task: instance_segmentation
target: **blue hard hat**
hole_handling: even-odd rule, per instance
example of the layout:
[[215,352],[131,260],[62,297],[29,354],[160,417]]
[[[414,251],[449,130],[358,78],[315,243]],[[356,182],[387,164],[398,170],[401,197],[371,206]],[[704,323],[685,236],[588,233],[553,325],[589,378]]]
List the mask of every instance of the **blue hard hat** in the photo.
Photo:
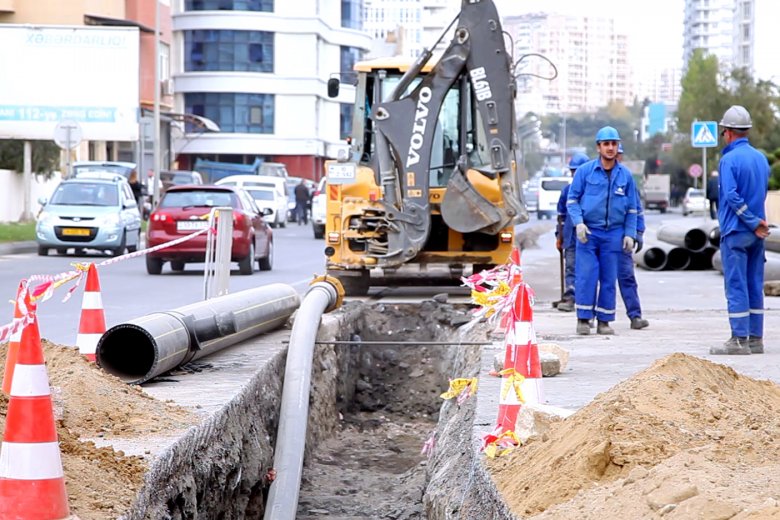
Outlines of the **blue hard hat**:
[[621,141],[618,131],[613,127],[609,126],[605,126],[598,131],[596,135],[596,143],[604,141]]
[[622,142],[619,142],[617,152],[619,154],[623,154],[624,152]]
[[576,170],[580,166],[585,163],[589,161],[589,157],[585,154],[580,152],[581,153],[575,153],[570,159],[568,166],[569,170]]

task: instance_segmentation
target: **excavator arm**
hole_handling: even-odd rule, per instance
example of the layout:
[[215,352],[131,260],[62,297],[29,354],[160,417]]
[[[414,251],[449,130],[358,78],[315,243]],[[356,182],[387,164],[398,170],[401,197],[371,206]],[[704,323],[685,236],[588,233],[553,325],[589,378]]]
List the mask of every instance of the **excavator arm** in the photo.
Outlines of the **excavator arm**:
[[[430,232],[429,173],[432,147],[437,120],[445,97],[455,83],[465,76],[470,84],[471,104],[476,116],[473,131],[483,133],[486,150],[478,150],[486,159],[477,168],[473,166],[466,146],[460,147],[461,153],[449,181],[441,207],[442,218],[449,227],[463,233],[478,231],[494,234],[524,212],[513,162],[516,145],[514,106],[515,84],[498,14],[492,0],[463,0],[453,39],[431,72],[423,76],[419,75],[433,53],[426,51],[404,75],[387,100],[377,104],[371,116],[374,122],[376,150],[386,223],[387,243],[381,256],[384,265],[399,265],[413,258],[424,245]],[[496,205],[482,196],[468,180],[467,173],[471,168],[492,179],[499,178],[504,204]],[[423,77],[411,91],[406,92],[418,77]],[[463,118],[472,116],[464,111]]]

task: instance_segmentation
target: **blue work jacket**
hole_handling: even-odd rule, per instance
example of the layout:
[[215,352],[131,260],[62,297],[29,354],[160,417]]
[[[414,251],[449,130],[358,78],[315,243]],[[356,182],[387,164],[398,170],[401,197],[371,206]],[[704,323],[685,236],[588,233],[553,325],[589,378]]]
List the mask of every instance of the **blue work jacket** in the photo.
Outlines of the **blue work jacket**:
[[635,239],[637,231],[637,194],[635,184],[630,170],[616,161],[609,177],[603,168],[600,159],[596,158],[580,166],[577,170],[570,188],[567,201],[567,210],[575,226],[583,222],[591,229],[610,231],[621,228],[624,235]]
[[567,199],[571,184],[568,184],[562,190],[557,205],[557,209],[558,215],[563,217],[564,219],[562,242],[563,249],[574,247],[575,245],[576,234],[574,225],[567,211]]
[[766,220],[765,201],[767,194],[770,170],[766,157],[750,145],[747,138],[740,138],[727,145],[723,150],[719,166],[719,195],[718,218],[720,225],[721,237],[737,232],[752,232],[758,227],[760,220]]

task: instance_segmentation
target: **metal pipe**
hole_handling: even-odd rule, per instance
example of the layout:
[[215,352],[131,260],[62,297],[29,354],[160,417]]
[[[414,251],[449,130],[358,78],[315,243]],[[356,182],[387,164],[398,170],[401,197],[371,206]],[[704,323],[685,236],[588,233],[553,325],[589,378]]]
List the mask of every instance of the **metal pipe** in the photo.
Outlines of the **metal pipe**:
[[295,289],[288,285],[276,283],[215,298],[166,312],[156,312],[112,327],[103,334],[96,348],[96,362],[107,372],[130,384],[140,384],[179,366],[208,355],[251,337],[283,325],[297,308],[301,300]]
[[720,227],[715,225],[708,234],[708,237],[710,245],[717,248],[720,247]]
[[645,240],[643,250],[638,253],[633,253],[633,259],[637,264],[645,269],[652,271],[659,271],[665,268],[667,261],[667,255],[663,248],[655,241],[649,241]]
[[663,270],[682,270],[688,267],[690,260],[690,251],[682,247],[678,247],[658,239],[656,233],[650,229],[646,229],[644,233],[644,243],[649,246],[660,249],[665,255],[665,262],[663,266]]
[[703,251],[708,244],[708,236],[704,229],[700,227],[691,227],[691,228],[668,224],[664,224],[658,228],[656,233],[658,240],[688,249],[694,252]]
[[315,283],[306,294],[297,313],[291,334],[286,363],[273,465],[276,470],[276,478],[271,484],[266,504],[264,520],[290,520],[296,518],[307,428],[311,374],[315,341],[321,317],[323,313],[338,306],[343,295],[343,289],[332,284],[333,277],[325,277],[322,281]]
[[690,253],[690,262],[687,268],[689,270],[709,270],[713,268],[713,264],[712,259],[714,254],[718,249],[708,245],[703,251]]

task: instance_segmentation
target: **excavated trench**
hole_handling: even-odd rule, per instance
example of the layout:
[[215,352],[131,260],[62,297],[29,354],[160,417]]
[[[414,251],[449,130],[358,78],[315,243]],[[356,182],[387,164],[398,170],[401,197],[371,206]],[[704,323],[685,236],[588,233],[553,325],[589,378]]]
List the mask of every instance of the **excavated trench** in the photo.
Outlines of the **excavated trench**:
[[[460,335],[455,329],[469,320],[468,308],[428,301],[418,305],[377,305],[364,307],[352,324],[348,340],[356,344],[331,344],[338,368],[335,393],[326,388],[313,388],[312,407],[335,396],[338,416],[331,431],[311,449],[305,465],[297,518],[308,519],[327,517],[409,519],[429,518],[424,500],[430,472],[428,455],[423,453],[423,446],[434,438],[443,401],[439,395],[448,388],[450,378],[474,376],[478,370],[479,346],[458,344],[475,342],[474,337]],[[453,342],[448,345],[429,344],[438,342]]]

